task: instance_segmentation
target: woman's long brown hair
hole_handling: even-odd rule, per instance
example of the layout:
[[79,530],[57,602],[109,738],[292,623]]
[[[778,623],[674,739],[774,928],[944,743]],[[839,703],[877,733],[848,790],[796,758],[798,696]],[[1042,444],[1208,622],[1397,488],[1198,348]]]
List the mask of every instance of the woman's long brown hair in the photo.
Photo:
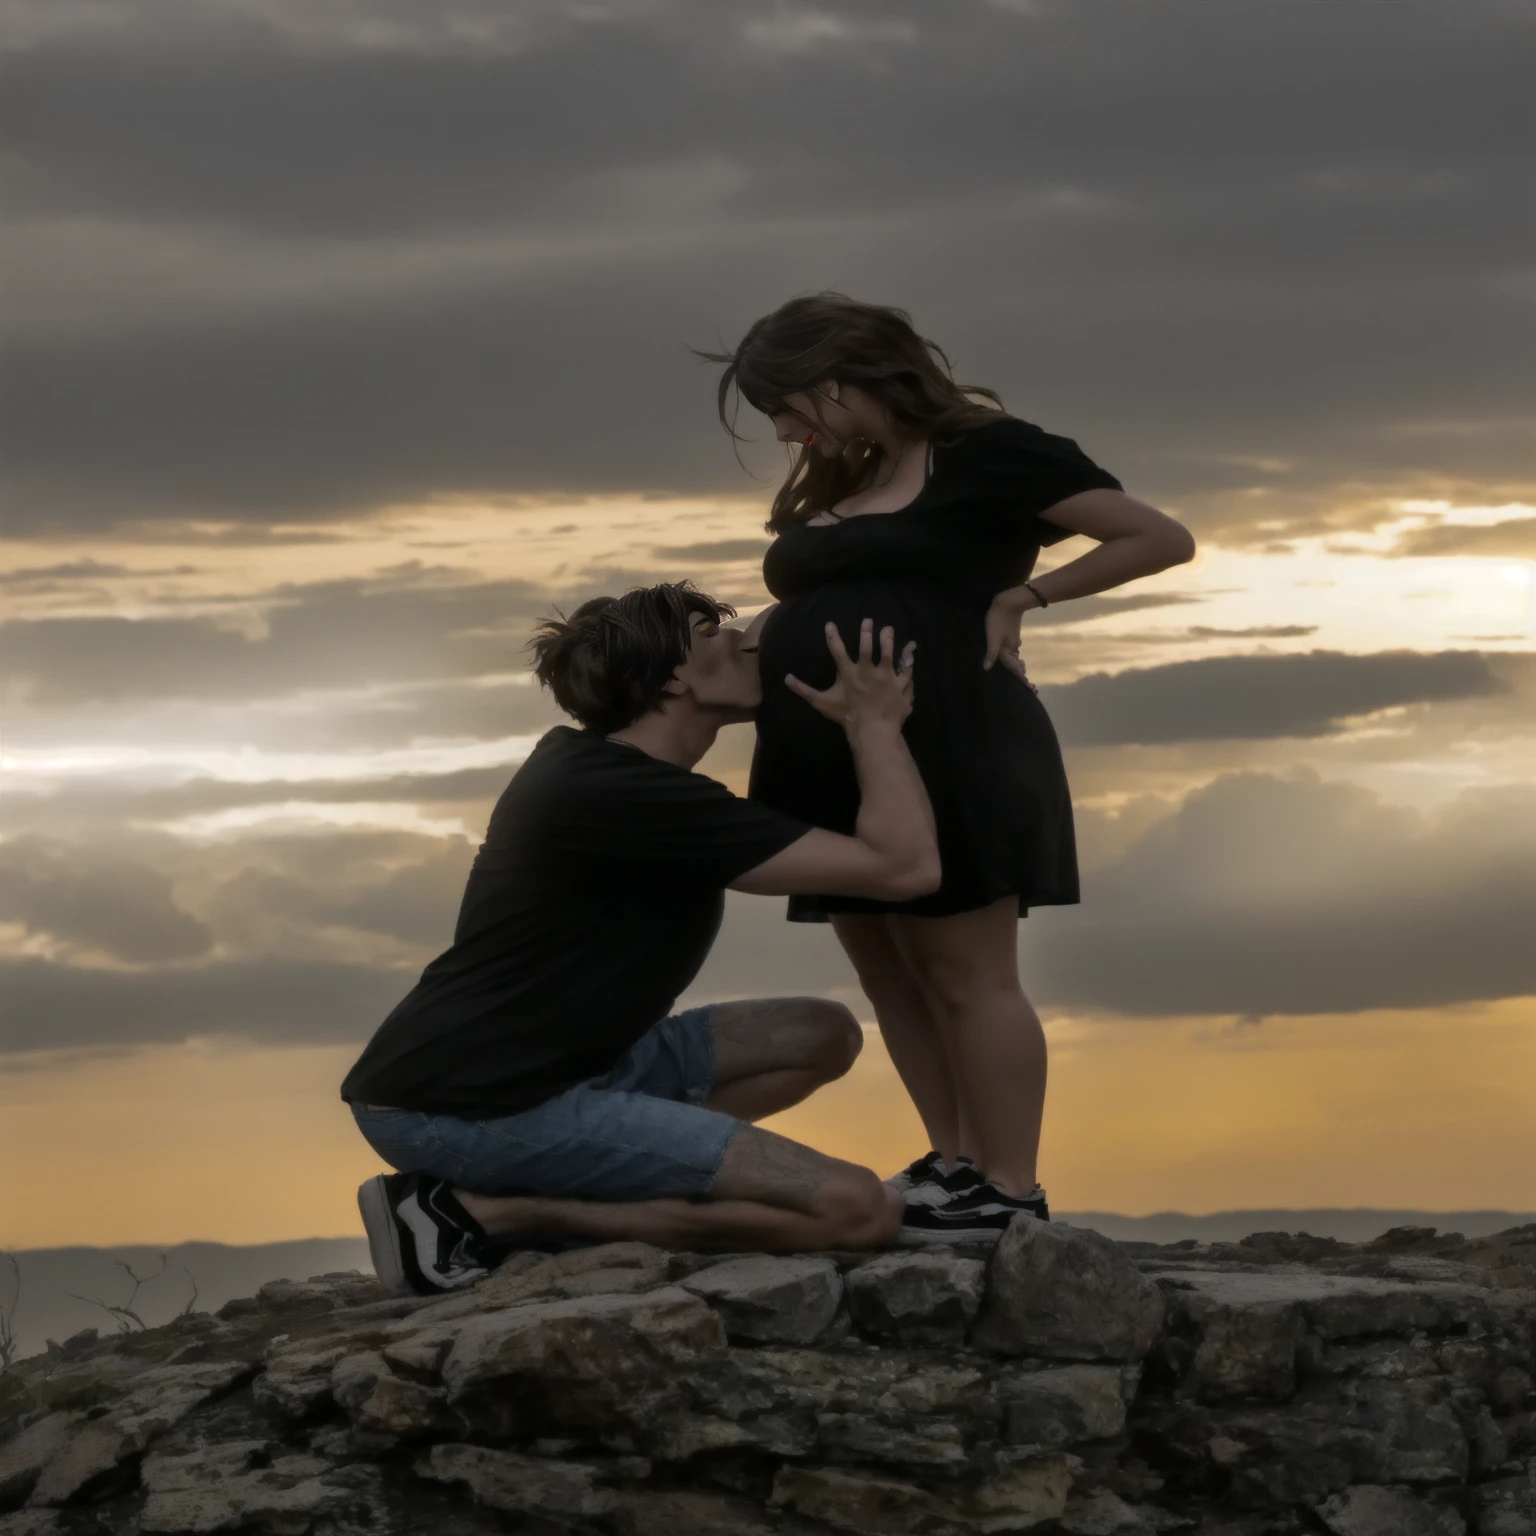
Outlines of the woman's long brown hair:
[[[905,311],[866,303],[829,291],[793,299],[752,325],[734,352],[696,354],[709,361],[726,364],[718,386],[718,413],[728,433],[739,443],[732,392],[769,417],[785,409],[786,397],[801,392],[813,394],[827,380],[858,386],[879,401],[896,422],[933,439],[995,419],[1003,406],[995,391],[955,383],[948,357],[937,344],[918,335]],[[875,444],[855,441],[836,459],[802,449],[773,501],[767,529],[776,534],[806,521],[874,482],[884,455]]]

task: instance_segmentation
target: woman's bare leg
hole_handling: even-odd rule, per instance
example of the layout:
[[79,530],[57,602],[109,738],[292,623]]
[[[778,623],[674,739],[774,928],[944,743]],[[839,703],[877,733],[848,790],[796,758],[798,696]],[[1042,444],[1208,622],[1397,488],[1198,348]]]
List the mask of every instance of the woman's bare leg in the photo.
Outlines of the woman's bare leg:
[[982,909],[943,918],[891,917],[898,945],[940,1025],[969,1154],[998,1188],[1016,1197],[1028,1194],[1035,1184],[1047,1075],[1046,1041],[1039,1019],[1020,986],[1017,965],[1017,899],[1011,896]]
[[830,923],[854,966],[861,985],[872,1006],[890,1058],[922,1121],[932,1146],[949,1165],[958,1154],[975,1155],[964,1142],[960,1114],[945,1043],[938,1022],[923,989],[898,947],[892,930],[893,919],[885,915],[833,914]]

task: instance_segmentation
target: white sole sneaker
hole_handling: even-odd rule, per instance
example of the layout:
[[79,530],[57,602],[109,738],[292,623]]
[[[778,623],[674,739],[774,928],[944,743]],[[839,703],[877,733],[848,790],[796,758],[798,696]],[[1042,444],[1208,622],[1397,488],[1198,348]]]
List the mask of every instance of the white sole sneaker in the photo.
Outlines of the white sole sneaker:
[[893,1240],[896,1246],[910,1247],[993,1244],[999,1240],[1005,1228],[1002,1224],[977,1222],[922,1225],[904,1221]]
[[385,1175],[379,1175],[364,1182],[358,1189],[358,1204],[369,1246],[370,1256],[376,1276],[384,1288],[392,1294],[410,1294],[414,1291],[407,1277],[398,1228],[387,1188]]

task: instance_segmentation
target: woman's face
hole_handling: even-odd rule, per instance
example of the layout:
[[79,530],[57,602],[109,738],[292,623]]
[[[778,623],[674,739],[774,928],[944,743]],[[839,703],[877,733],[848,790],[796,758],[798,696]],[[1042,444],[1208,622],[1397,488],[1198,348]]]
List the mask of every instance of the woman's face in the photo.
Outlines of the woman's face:
[[830,458],[840,456],[853,432],[852,415],[838,398],[840,391],[834,382],[828,381],[814,391],[794,392],[785,397],[778,410],[768,416],[778,440],[787,444],[797,444]]

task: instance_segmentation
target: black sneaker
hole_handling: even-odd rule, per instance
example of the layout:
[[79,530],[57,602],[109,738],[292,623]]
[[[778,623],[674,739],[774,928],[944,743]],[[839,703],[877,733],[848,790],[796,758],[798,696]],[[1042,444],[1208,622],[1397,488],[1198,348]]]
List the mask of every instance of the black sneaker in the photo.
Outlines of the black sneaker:
[[478,1250],[487,1239],[484,1230],[464,1210],[444,1181],[420,1174],[378,1175],[359,1186],[358,1201],[377,1278],[391,1293],[441,1294],[474,1282],[487,1272]]
[[905,1195],[916,1186],[935,1181],[943,1175],[943,1164],[939,1153],[935,1150],[916,1160],[884,1182],[891,1188]]
[[923,1182],[913,1186],[907,1193],[907,1203],[935,1206],[946,1205],[961,1197],[972,1193],[986,1183],[982,1174],[972,1159],[961,1156],[956,1158],[953,1168],[946,1172],[936,1170]]
[[974,1188],[956,1194],[940,1205],[909,1199],[895,1242],[904,1246],[972,1242],[995,1242],[1015,1217],[1022,1213],[1037,1219],[1050,1221],[1045,1191],[1039,1185],[1026,1197],[1009,1196],[979,1177]]

